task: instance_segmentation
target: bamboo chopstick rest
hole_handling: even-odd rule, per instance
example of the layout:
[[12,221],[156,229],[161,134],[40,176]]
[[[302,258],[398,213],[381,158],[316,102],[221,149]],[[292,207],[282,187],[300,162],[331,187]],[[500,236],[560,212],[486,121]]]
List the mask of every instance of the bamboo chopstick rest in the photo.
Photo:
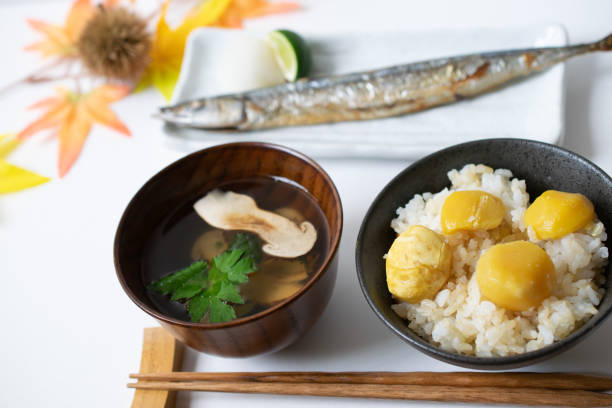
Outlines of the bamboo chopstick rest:
[[[140,368],[140,373],[153,373],[172,372],[181,368],[183,355],[183,345],[161,327],[145,328],[144,330],[142,354]],[[131,408],[174,408],[176,397],[176,391],[168,390],[152,390],[136,389]]]

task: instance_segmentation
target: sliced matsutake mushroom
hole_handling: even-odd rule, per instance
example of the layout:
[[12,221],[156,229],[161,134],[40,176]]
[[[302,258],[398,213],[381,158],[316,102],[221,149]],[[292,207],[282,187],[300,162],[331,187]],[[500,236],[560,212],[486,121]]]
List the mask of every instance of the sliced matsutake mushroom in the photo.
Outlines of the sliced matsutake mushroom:
[[256,303],[254,301],[248,300],[250,301],[247,301],[243,304],[234,304],[233,307],[235,312],[238,317],[242,317],[252,313],[256,307]]
[[200,235],[193,245],[191,251],[191,256],[193,260],[197,260],[202,259],[211,260],[218,255],[227,249],[229,245],[224,235],[223,231],[217,230],[211,230]]
[[304,285],[304,281],[308,276],[306,266],[303,261],[299,260],[277,259],[269,259],[261,263],[258,271],[250,275],[249,281],[241,290],[246,299],[268,305],[272,304],[287,298],[294,294]]
[[261,274],[259,279],[256,275],[261,272],[257,272],[250,277],[252,281],[240,290],[246,299],[252,300],[264,305],[269,305],[290,297],[300,289],[302,285],[298,283],[279,282],[272,279]]
[[305,280],[308,276],[306,265],[302,260],[293,260],[274,258],[270,258],[263,262],[260,266],[261,271],[271,278],[280,282],[297,282]]
[[271,280],[265,279],[266,284],[266,288],[259,287],[255,290],[246,292],[244,296],[254,300],[262,304],[269,305],[278,302],[287,298],[299,291],[302,285],[295,283],[282,283]]
[[293,208],[289,207],[282,207],[272,211],[275,213],[289,219],[290,220],[297,224],[299,224],[305,221],[304,217],[300,212]]
[[213,190],[194,204],[194,209],[206,222],[215,227],[227,230],[243,230],[252,232],[257,234],[266,242],[261,249],[267,254],[283,258],[294,258],[308,253],[316,243],[317,231],[311,223],[306,221],[298,225],[290,220],[277,214],[258,208],[254,199],[249,196],[228,191],[224,192],[217,190]]

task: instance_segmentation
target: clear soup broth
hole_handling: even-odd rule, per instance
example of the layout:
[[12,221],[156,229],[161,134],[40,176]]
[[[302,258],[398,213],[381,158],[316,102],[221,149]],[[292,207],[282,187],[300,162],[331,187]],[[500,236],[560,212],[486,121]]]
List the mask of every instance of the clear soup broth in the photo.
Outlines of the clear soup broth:
[[[255,177],[219,185],[217,189],[249,195],[256,201],[259,208],[277,213],[299,224],[304,221],[312,223],[317,232],[317,238],[313,248],[306,254],[296,258],[279,258],[263,253],[258,270],[249,275],[249,281],[240,286],[240,292],[246,303],[233,306],[238,318],[248,316],[262,311],[282,301],[295,293],[311,278],[313,274],[322,264],[329,250],[329,228],[323,212],[317,204],[315,199],[302,187],[284,178]],[[193,204],[198,197],[168,215],[154,231],[145,249],[142,264],[143,281],[145,285],[166,275],[184,268],[200,258],[208,261],[225,250],[238,231],[223,230],[210,226],[193,210]],[[169,297],[149,290],[148,295],[158,310],[168,316],[187,321],[191,321],[184,305],[177,301],[171,301]],[[245,234],[255,235],[249,231]]]

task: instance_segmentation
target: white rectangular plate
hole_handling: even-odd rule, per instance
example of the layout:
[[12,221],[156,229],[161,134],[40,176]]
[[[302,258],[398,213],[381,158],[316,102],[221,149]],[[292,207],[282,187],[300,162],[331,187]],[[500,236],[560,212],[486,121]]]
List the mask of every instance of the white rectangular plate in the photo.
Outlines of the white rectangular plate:
[[[264,141],[285,145],[316,157],[351,157],[416,158],[447,146],[475,139],[513,137],[558,143],[563,135],[564,94],[563,89],[564,65],[559,66],[489,94],[421,112],[387,119],[285,128],[241,133],[208,131],[166,126],[167,142],[171,147],[187,152],[217,144],[238,141]],[[558,46],[567,44],[567,37],[562,25],[548,25],[503,29],[478,29],[457,31],[415,32],[303,33],[312,48],[314,75],[346,73],[441,57],[478,52],[533,47]],[[236,32],[216,29],[199,29],[190,36],[180,77],[172,99],[173,103],[226,92],[215,78],[221,68],[213,66],[214,55]]]

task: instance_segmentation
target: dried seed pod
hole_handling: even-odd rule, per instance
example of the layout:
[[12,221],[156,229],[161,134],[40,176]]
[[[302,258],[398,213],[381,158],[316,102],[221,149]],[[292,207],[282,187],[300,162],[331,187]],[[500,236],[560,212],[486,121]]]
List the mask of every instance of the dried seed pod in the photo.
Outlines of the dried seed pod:
[[149,60],[149,53],[151,46],[151,37],[147,30],[146,22],[137,15],[124,8],[118,7],[109,9],[102,8],[89,20],[82,32],[77,43],[79,54],[85,66],[94,74],[117,79],[136,79],[144,70]]

